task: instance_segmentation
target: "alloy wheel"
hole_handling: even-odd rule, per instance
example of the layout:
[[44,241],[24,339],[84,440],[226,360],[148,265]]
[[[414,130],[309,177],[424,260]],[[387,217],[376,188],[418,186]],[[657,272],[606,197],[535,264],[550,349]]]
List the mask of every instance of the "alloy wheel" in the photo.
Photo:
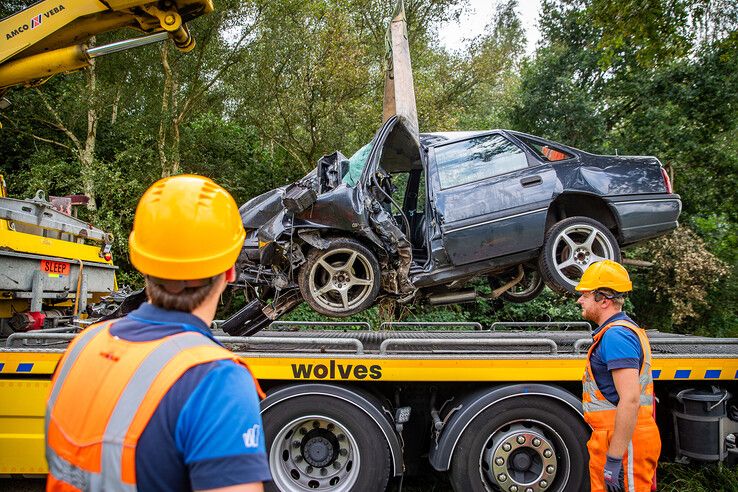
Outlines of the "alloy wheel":
[[595,262],[607,259],[615,259],[615,253],[610,242],[603,232],[592,226],[585,224],[575,224],[564,229],[557,235],[552,243],[552,251],[556,269],[562,278],[573,287],[577,285],[579,279],[589,265]]
[[364,302],[372,293],[373,285],[375,281],[374,274],[368,259],[361,253],[348,248],[340,248],[328,251],[315,262],[309,273],[309,288],[315,301],[325,309],[333,311],[347,311]]

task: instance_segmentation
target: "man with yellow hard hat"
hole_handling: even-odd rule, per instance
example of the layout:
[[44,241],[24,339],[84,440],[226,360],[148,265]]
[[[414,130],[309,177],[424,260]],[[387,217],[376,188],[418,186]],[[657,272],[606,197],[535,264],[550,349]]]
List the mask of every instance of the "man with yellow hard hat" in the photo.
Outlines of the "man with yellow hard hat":
[[661,446],[659,432],[653,417],[653,384],[651,372],[651,350],[645,331],[637,326],[622,310],[625,295],[632,290],[632,284],[625,267],[611,260],[604,260],[589,265],[576,288],[580,295],[577,302],[581,307],[584,318],[599,325],[593,332],[593,343],[588,353],[583,383],[583,406],[585,419],[594,430],[587,445],[590,457],[589,469],[592,492],[646,492],[651,490]]
[[209,179],[200,176],[184,175],[162,179],[146,190],[137,207],[129,245],[131,263],[145,275],[148,303],[122,318],[93,325],[74,338],[54,373],[46,414],[47,459],[49,467],[47,490],[72,491],[146,490],[169,491],[192,490],[227,490],[231,492],[262,492],[262,482],[270,479],[257,394],[264,396],[244,363],[215,340],[209,329],[226,284],[235,280],[235,264],[246,235],[235,202],[229,193]]

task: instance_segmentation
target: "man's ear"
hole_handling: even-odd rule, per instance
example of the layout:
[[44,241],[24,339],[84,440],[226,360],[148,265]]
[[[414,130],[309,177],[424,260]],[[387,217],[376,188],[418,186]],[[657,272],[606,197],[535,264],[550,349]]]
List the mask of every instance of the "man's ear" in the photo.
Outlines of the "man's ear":
[[229,283],[235,282],[236,278],[236,276],[235,265],[225,272],[226,278],[226,282]]

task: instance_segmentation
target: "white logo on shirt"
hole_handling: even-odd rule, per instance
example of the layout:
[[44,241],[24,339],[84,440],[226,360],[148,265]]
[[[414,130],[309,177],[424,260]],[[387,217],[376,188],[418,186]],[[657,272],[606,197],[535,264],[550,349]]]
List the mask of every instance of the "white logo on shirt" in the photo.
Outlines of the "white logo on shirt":
[[255,424],[242,435],[246,448],[259,448],[260,424]]

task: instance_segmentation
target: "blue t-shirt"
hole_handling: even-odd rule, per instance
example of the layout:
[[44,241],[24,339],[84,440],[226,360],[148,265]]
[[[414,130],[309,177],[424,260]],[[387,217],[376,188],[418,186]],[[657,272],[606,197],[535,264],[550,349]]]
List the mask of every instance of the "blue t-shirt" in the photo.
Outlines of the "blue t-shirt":
[[[186,371],[165,395],[139,439],[136,449],[136,478],[138,490],[175,491],[209,489],[270,480],[258,397],[253,379],[246,368],[232,361],[224,360],[198,365]],[[146,302],[138,309],[112,324],[111,334],[130,341],[148,341],[187,331],[194,331],[213,339],[207,325],[199,318],[189,313],[164,310]]]
[[[614,405],[618,405],[619,397],[610,371],[625,368],[634,368],[640,370],[643,360],[643,354],[638,336],[628,328],[616,325],[606,331],[592,353],[590,363],[595,381],[603,396]],[[635,324],[625,313],[621,312],[614,315],[596,329],[592,335],[595,335],[606,325],[614,321],[625,320]]]

